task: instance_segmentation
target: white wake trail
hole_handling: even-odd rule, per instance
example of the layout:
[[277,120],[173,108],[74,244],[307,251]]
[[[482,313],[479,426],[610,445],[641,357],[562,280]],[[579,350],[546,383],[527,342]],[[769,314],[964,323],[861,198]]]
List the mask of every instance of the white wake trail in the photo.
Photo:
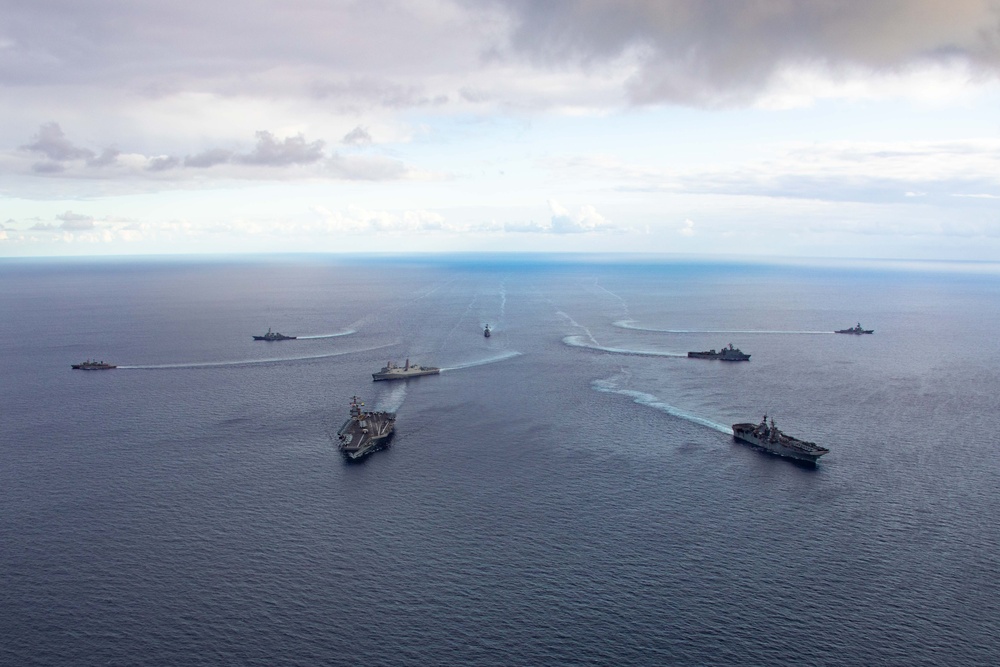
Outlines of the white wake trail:
[[605,393],[612,393],[631,397],[636,404],[648,406],[684,420],[704,426],[728,435],[733,435],[732,428],[711,420],[698,416],[666,403],[654,395],[638,391],[618,388],[612,380],[595,380],[592,384],[594,390]]
[[595,342],[591,343],[583,339],[583,336],[575,335],[563,337],[563,343],[570,346],[617,354],[635,356],[658,357],[687,358],[687,354],[660,351],[638,350],[615,348],[600,345]]
[[495,363],[507,360],[521,355],[521,353],[516,351],[509,351],[500,355],[494,356],[486,359],[469,362],[448,367],[441,368],[441,372],[458,370]]
[[208,362],[197,362],[170,364],[120,365],[117,369],[132,370],[164,370],[221,367],[236,367],[299,361],[329,358],[376,350],[397,345],[397,342],[385,344],[361,349],[328,353],[324,354],[277,358],[272,358],[226,361]]

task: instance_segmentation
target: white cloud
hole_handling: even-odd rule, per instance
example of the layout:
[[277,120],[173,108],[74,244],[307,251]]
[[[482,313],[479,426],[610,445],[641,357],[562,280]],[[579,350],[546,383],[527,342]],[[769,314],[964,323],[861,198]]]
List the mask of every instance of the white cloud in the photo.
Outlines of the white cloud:
[[678,232],[681,236],[690,237],[695,236],[695,223],[689,219],[685,219],[683,223]]

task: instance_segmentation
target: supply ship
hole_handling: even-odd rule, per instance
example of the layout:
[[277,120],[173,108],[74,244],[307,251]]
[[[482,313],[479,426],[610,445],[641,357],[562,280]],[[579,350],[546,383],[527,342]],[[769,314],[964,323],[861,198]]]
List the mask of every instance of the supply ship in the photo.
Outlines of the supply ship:
[[72,364],[71,369],[88,370],[107,370],[117,368],[116,365],[106,363],[103,361],[94,361],[89,359],[79,364]]
[[874,330],[872,329],[863,329],[860,322],[854,327],[835,331],[835,333],[842,334],[852,334],[856,335],[867,334],[873,334]]
[[760,424],[744,423],[733,424],[732,428],[735,440],[745,442],[764,449],[777,455],[815,464],[822,455],[827,454],[830,450],[812,442],[804,441],[782,433],[775,425],[773,418],[769,422],[766,414]]
[[348,461],[357,461],[387,445],[394,431],[395,414],[388,412],[367,412],[363,411],[364,403],[360,402],[357,396],[353,396],[351,401],[350,408],[350,417],[342,426],[338,432],[338,438],[340,442],[338,448]]
[[425,367],[415,364],[410,364],[409,359],[406,359],[405,366],[400,367],[390,360],[379,372],[372,374],[373,381],[405,379],[413,377],[440,374],[440,368],[436,367]]
[[253,336],[254,340],[274,341],[289,340],[293,340],[297,338],[296,336],[287,336],[277,332],[272,332],[270,328],[269,328],[266,334],[259,336]]
[[728,347],[723,347],[722,350],[717,352],[714,348],[708,351],[697,352],[693,351],[688,352],[688,358],[717,359],[728,361],[745,361],[749,360],[751,355],[743,353],[739,348],[734,348],[731,342]]

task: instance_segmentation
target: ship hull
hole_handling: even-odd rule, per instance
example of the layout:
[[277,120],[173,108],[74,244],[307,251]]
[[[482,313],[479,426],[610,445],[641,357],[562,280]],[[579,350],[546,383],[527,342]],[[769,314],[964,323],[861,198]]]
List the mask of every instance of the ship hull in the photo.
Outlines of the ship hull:
[[705,359],[715,359],[725,361],[748,361],[751,355],[742,353],[736,354],[731,353],[727,354],[723,353],[703,352],[688,352],[687,356],[690,358]]
[[778,440],[759,437],[754,432],[757,426],[756,424],[733,424],[734,440],[759,448],[776,455],[816,465],[820,457],[830,451],[813,444],[785,436]]
[[373,381],[392,380],[401,380],[416,377],[440,374],[440,369],[433,370],[413,371],[402,373],[375,373],[372,375]]
[[73,369],[90,371],[105,370],[110,370],[118,367],[114,365],[95,365],[79,364],[75,364],[70,366]]

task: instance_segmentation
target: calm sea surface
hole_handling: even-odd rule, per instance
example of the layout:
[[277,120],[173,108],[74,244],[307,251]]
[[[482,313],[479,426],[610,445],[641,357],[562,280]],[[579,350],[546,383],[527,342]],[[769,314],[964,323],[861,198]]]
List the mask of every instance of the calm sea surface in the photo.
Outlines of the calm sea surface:
[[[939,271],[670,263],[655,265],[306,259],[271,260],[100,261],[0,260],[0,664],[11,665],[992,665],[1000,663],[1000,276]],[[331,441],[356,393],[371,407],[398,411],[393,446],[358,465],[345,465]],[[766,411],[785,432],[829,446],[831,453],[813,470],[734,442],[728,429],[733,422],[759,420]],[[444,368],[443,374],[399,383],[372,383],[371,372],[404,359]],[[748,364],[686,359],[686,352],[731,344],[753,355]],[[88,357],[119,364],[113,372],[70,371]],[[269,327],[300,339],[275,343],[252,341]],[[873,336],[833,335],[860,320]]]

